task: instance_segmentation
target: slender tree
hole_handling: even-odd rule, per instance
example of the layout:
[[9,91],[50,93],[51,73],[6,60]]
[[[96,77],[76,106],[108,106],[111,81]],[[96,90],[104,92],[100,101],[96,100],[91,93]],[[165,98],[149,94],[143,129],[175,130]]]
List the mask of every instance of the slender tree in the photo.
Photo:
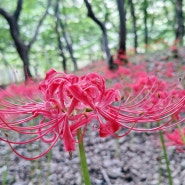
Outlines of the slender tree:
[[148,42],[148,24],[147,26],[148,22],[147,24],[148,20],[148,10],[147,12],[148,6],[148,0],[144,0],[143,5],[144,20],[144,38],[145,48],[147,52]]
[[113,62],[113,58],[112,58],[108,44],[107,30],[104,23],[99,20],[95,15],[92,9],[92,7],[90,3],[89,4],[88,0],[84,0],[84,2],[88,11],[88,15],[87,13],[88,17],[89,17],[99,26],[102,32],[103,38],[103,43],[107,59],[108,64],[110,69],[114,69],[115,66]]
[[[55,15],[57,19],[58,24],[57,22],[58,25],[59,23],[61,30],[62,28],[62,34],[66,43],[67,48],[71,57],[72,61],[74,65],[74,69],[77,70],[78,68],[75,56],[74,55],[72,44],[73,43],[69,41],[65,26],[60,16],[59,9],[59,0],[56,0],[55,11]],[[61,54],[61,55],[63,59],[63,69],[64,67],[66,71],[66,60],[64,56],[63,51]],[[62,45],[60,38],[61,40],[61,36],[59,39],[58,37],[58,41],[60,41],[59,46],[60,50],[62,51],[62,47],[61,43]],[[59,29],[58,30],[59,32]]]
[[183,8],[183,0],[176,0],[176,4],[175,2],[176,8],[176,24],[177,22],[176,31],[176,40],[181,44],[183,44],[184,30],[184,23]]
[[118,60],[123,62],[127,63],[126,54],[126,16],[125,5],[124,7],[125,3],[125,0],[117,0],[117,5],[119,14],[120,28],[119,35],[119,39],[118,56]]
[[137,30],[136,21],[135,8],[133,2],[133,0],[129,0],[131,14],[133,22],[133,26],[134,38],[134,44],[135,54],[137,54],[138,40]]
[[32,76],[30,69],[29,56],[29,52],[31,47],[36,40],[40,28],[48,12],[49,7],[51,2],[51,0],[48,0],[48,2],[46,10],[43,15],[39,21],[37,26],[35,30],[35,32],[33,36],[28,44],[21,38],[19,24],[18,25],[20,15],[22,10],[23,0],[17,0],[17,6],[13,14],[12,15],[0,7],[0,15],[1,15],[5,18],[9,25],[10,29],[10,33],[15,45],[17,51],[20,57],[23,62],[23,66],[25,79],[26,80]]
[[59,28],[59,23],[57,19],[55,29],[57,35],[58,45],[60,55],[62,58],[62,64],[64,72],[67,72],[66,59],[65,55],[63,51],[63,45],[61,39]]
[[57,35],[58,45],[60,55],[62,58],[62,64],[64,72],[68,71],[67,70],[66,63],[66,59],[65,55],[63,51],[63,47],[64,49],[63,44],[61,38],[60,32],[59,19],[58,19],[56,14],[58,13],[58,0],[56,1],[55,10],[55,14],[56,18],[55,25],[55,30]]

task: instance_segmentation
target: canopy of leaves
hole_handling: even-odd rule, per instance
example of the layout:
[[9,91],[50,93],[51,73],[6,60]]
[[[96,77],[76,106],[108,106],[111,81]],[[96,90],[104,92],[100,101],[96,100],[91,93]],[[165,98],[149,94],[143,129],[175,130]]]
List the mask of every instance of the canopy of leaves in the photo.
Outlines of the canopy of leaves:
[[[79,66],[83,66],[90,61],[99,60],[105,57],[102,51],[102,34],[99,28],[87,15],[87,10],[83,1],[84,0],[62,0],[60,3],[60,16],[63,22],[70,41],[73,46],[74,54],[77,60]],[[52,0],[52,3],[49,9],[48,14],[41,27],[36,41],[31,49],[30,56],[30,61],[32,73],[36,76],[39,75],[43,76],[45,71],[53,67],[62,70],[62,60],[60,56],[57,41],[57,36],[55,30],[55,26],[56,20],[54,10],[56,0]],[[168,45],[172,44],[174,39],[175,17],[174,5],[173,1],[167,1],[155,0],[157,1],[148,0],[148,20],[149,40],[150,50],[165,48]],[[116,1],[110,0],[92,0],[94,1],[89,1],[98,19],[105,23],[108,32],[109,44],[112,54],[116,51],[118,43],[119,21]],[[47,4],[47,0],[24,0],[19,22],[21,38],[27,43],[29,42],[33,35],[39,20],[46,8]],[[9,32],[9,28],[8,24],[4,18],[0,15],[0,69],[1,71],[8,68],[16,68],[18,73],[20,68],[21,70],[22,63],[17,53],[13,42]],[[143,53],[144,49],[144,31],[143,16],[144,0],[139,1],[133,0],[137,22],[137,29],[139,46],[138,51]],[[133,24],[128,2],[126,2],[127,32],[127,46],[128,54],[131,47],[132,49],[134,44]],[[7,0],[2,0],[0,6],[2,8],[11,14],[15,11],[17,1]],[[73,70],[72,63],[66,45],[66,44],[61,31],[61,40],[64,46],[64,52],[67,58],[67,66],[68,70]]]

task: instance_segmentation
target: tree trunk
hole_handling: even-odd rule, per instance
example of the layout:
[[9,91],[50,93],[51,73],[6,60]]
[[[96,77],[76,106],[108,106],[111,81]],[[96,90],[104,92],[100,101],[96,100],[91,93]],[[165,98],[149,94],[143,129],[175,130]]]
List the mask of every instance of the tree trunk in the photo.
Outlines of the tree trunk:
[[67,72],[66,62],[66,58],[64,53],[63,50],[63,45],[61,39],[61,37],[59,27],[59,23],[60,25],[58,17],[57,13],[58,14],[59,12],[59,4],[58,6],[59,1],[58,0],[56,1],[55,10],[56,21],[55,30],[57,35],[58,45],[60,55],[62,59],[62,64],[64,73],[65,72]]
[[147,52],[148,44],[148,28],[147,24],[148,18],[148,11],[147,13],[148,4],[147,0],[144,0],[144,9],[143,7],[144,15],[144,37],[145,49]]
[[17,3],[17,7],[13,15],[11,15],[4,10],[5,9],[0,8],[0,13],[7,21],[10,27],[10,33],[14,42],[15,46],[20,57],[23,62],[23,67],[25,79],[31,78],[32,77],[29,66],[29,62],[28,57],[29,49],[20,38],[19,32],[18,19],[20,15],[22,8],[22,0],[18,0]]
[[112,58],[109,47],[108,48],[108,43],[107,30],[104,23],[102,22],[98,19],[97,18],[94,13],[92,9],[91,4],[87,1],[89,0],[84,0],[86,6],[88,11],[88,15],[87,13],[88,17],[89,17],[99,26],[102,31],[103,43],[105,51],[108,64],[110,69],[114,68],[114,66]]
[[10,27],[10,33],[15,45],[17,51],[20,57],[23,62],[23,68],[25,80],[26,80],[33,77],[32,76],[30,69],[29,58],[29,52],[32,45],[35,41],[38,34],[39,29],[41,25],[47,14],[48,9],[50,5],[51,0],[48,0],[48,5],[46,10],[44,14],[40,20],[38,24],[34,34],[28,45],[26,45],[24,41],[21,39],[19,31],[19,27],[18,22],[22,9],[22,5],[23,1],[21,0],[17,0],[17,5],[16,10],[15,10],[13,15],[11,15],[7,12],[4,9],[0,8],[0,15],[1,15],[5,18],[8,23]]
[[125,2],[124,0],[117,0],[117,5],[119,14],[120,26],[119,37],[119,41],[118,56],[117,55],[118,59],[118,63],[119,61],[122,62],[126,63],[128,62],[126,56],[126,14],[124,6]]
[[64,73],[65,72],[67,72],[66,62],[66,58],[64,53],[63,50],[63,45],[61,40],[60,33],[58,29],[58,23],[59,25],[58,20],[56,20],[56,25],[55,29],[57,34],[58,46],[60,55],[62,59],[62,64]]
[[183,44],[184,30],[184,24],[183,9],[182,11],[183,5],[183,0],[176,0],[176,18],[177,22],[176,35],[176,41],[180,43],[181,45]]
[[19,55],[23,62],[23,67],[25,80],[30,79],[28,78],[32,78],[32,75],[30,70],[29,55],[29,51],[30,51],[29,47],[22,42],[21,43],[19,42],[14,41],[15,43],[15,45],[19,54]]
[[135,9],[133,2],[133,0],[130,0],[129,3],[130,3],[130,7],[131,15],[133,20],[133,24],[134,38],[134,44],[135,54],[137,54],[138,41],[137,30],[136,22]]
[[61,19],[59,19],[60,26],[62,29],[63,35],[66,42],[67,48],[69,52],[71,59],[74,65],[74,70],[77,70],[78,68],[76,59],[74,55],[73,46],[72,48],[72,43],[69,42],[68,37],[66,32],[65,27]]
[[[69,52],[71,59],[74,65],[74,70],[77,70],[78,68],[77,64],[76,59],[74,56],[73,47],[72,48],[72,43],[69,42],[67,34],[65,29],[65,25],[64,25],[60,16],[59,9],[59,0],[56,1],[55,10],[55,15],[60,26],[62,30],[63,35],[67,46],[67,48]],[[63,56],[63,68],[67,69],[66,68],[66,62],[65,57],[62,51],[61,53],[62,58]],[[60,41],[60,46],[59,46],[61,50],[61,44],[62,44],[60,40],[59,43]]]

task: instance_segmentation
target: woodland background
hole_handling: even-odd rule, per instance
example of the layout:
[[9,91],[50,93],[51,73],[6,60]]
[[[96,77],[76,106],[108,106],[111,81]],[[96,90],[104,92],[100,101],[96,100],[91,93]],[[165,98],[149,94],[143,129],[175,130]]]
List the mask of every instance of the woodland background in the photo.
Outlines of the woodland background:
[[61,71],[73,71],[86,65],[92,61],[105,60],[105,64],[111,65],[110,60],[110,56],[115,54],[117,50],[122,49],[129,55],[139,53],[151,52],[168,48],[173,45],[183,45],[184,27],[184,13],[185,7],[182,0],[113,0],[60,0],[1,0],[0,6],[0,84],[3,85],[12,82],[19,81],[32,76],[37,77],[43,77],[46,71],[51,68],[55,68]]

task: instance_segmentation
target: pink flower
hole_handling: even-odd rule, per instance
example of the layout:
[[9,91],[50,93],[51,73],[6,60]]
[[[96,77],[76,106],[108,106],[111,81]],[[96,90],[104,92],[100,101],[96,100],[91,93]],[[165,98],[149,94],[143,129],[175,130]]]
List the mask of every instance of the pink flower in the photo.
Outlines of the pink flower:
[[[185,144],[182,139],[182,137],[180,133],[179,129],[175,129],[172,133],[166,133],[166,137],[167,136],[169,140],[171,140],[172,143],[176,145],[181,145],[179,146],[185,145]],[[183,134],[185,134],[185,129],[182,130]]]
[[179,152],[183,152],[183,151],[182,147],[185,146],[185,128],[177,128],[172,132],[170,133],[168,132],[165,134],[168,140],[166,143],[167,146],[171,146],[172,145],[176,146],[176,147]]
[[[0,128],[14,131],[19,134],[32,135],[35,137],[26,141],[12,141],[8,138],[1,138],[1,140],[8,142],[14,152],[25,159],[30,159],[30,160],[38,158],[46,154],[55,144],[60,139],[63,141],[65,150],[70,152],[74,150],[76,141],[75,139],[78,128],[86,127],[93,119],[98,119],[98,108],[105,107],[113,102],[117,99],[119,99],[119,92],[116,90],[105,90],[105,82],[102,76],[95,73],[88,74],[79,78],[75,75],[56,72],[54,69],[47,72],[45,80],[39,84],[39,88],[42,93],[43,98],[38,100],[22,101],[18,104],[14,103],[9,103],[9,105],[5,105],[0,111],[1,119],[1,123]],[[30,158],[22,155],[13,148],[12,144],[27,144],[39,140],[40,140],[51,145],[46,151],[35,157]],[[40,121],[32,125],[29,122],[40,118]],[[88,108],[95,113],[86,112]]]
[[[105,81],[104,78],[96,73],[90,73],[80,77],[70,74],[66,74],[52,69],[47,72],[44,80],[40,83],[39,87],[40,91],[35,91],[35,95],[32,91],[32,96],[28,98],[26,94],[22,93],[21,101],[12,99],[7,99],[6,101],[2,101],[0,111],[0,129],[4,130],[7,132],[12,131],[19,134],[32,137],[30,139],[23,141],[13,141],[6,133],[4,139],[2,136],[0,140],[7,142],[15,153],[23,158],[32,160],[41,157],[51,150],[59,139],[63,142],[65,151],[71,152],[75,150],[76,138],[78,129],[81,128],[85,131],[88,125],[94,121],[93,128],[99,132],[100,137],[106,137],[112,135],[116,137],[120,137],[115,133],[122,128],[126,128],[127,129],[122,136],[128,135],[131,130],[140,131],[153,131],[174,126],[185,119],[181,118],[180,111],[184,108],[185,99],[185,95],[175,95],[171,92],[167,93],[166,89],[168,86],[162,86],[166,83],[162,83],[157,77],[144,78],[139,81],[139,87],[136,91],[132,91],[128,97],[124,99],[121,95],[119,90],[113,89],[106,89]],[[19,153],[13,146],[15,144],[25,145],[36,141],[39,140],[50,145],[47,150],[35,157],[26,157]],[[156,126],[152,128],[148,129],[137,126],[139,125],[145,125],[145,123],[152,122],[157,123],[155,122],[162,121],[161,126]],[[174,117],[175,113],[178,117],[178,119],[174,124]]]

